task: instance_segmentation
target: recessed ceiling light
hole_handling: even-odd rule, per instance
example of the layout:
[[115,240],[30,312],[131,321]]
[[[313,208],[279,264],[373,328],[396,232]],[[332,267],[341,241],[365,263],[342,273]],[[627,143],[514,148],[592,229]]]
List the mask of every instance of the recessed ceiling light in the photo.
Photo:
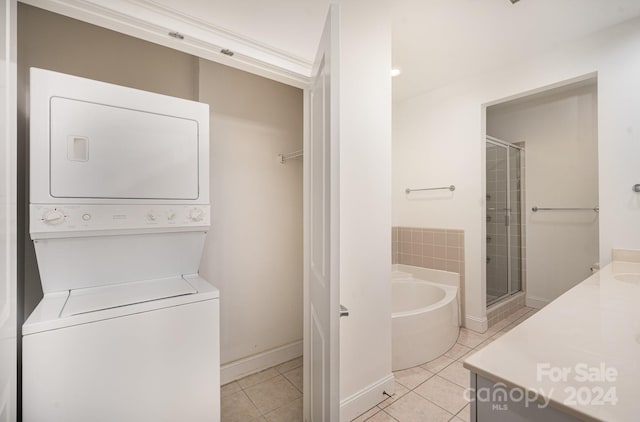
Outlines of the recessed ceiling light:
[[395,77],[401,74],[401,70],[398,68],[392,68],[390,72],[391,77]]

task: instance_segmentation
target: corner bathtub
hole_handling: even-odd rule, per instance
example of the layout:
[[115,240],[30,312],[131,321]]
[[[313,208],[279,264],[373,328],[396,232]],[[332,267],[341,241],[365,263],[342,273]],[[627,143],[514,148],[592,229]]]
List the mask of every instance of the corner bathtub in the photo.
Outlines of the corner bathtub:
[[459,274],[450,272],[403,265],[394,265],[392,276],[392,367],[393,371],[409,368],[428,362],[443,354],[456,343],[459,332],[460,321],[459,296]]

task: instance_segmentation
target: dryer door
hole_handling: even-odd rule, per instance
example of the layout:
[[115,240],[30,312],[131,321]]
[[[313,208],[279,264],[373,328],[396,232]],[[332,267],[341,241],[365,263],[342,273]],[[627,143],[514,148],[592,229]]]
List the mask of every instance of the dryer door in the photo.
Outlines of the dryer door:
[[199,169],[198,121],[194,120],[103,104],[53,96],[50,100],[50,196],[57,198],[146,199],[171,200],[193,200],[199,197],[198,173]]

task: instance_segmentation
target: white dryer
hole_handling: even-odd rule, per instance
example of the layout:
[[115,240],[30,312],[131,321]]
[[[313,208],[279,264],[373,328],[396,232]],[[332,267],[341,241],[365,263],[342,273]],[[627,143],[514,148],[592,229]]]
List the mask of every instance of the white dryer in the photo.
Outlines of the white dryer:
[[30,167],[30,233],[34,242],[44,297],[23,325],[22,372],[24,422],[95,422],[220,421],[219,332],[219,291],[197,274],[210,219],[209,188],[209,109],[203,104],[38,69],[30,69]]

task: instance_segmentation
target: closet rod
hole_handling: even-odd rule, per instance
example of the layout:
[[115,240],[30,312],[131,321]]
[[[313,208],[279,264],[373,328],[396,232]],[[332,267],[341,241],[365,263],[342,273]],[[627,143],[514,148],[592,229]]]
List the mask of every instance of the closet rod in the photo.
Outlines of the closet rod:
[[290,159],[299,158],[303,156],[303,149],[289,153],[284,154],[278,154],[279,160],[280,158],[280,163],[283,164],[288,160]]

